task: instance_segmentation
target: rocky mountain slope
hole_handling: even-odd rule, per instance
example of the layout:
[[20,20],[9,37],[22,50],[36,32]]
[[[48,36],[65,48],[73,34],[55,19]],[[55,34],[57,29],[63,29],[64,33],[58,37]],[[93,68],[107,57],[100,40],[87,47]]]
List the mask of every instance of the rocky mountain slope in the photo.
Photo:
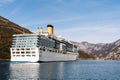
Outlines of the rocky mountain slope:
[[89,54],[81,50],[78,51],[79,55],[78,60],[95,60],[96,58],[97,57],[92,54]]
[[12,41],[12,35],[15,34],[29,33],[33,33],[27,29],[20,26],[16,24],[1,16],[0,17],[0,59],[9,59],[10,57],[10,48]]
[[82,42],[78,43],[76,42],[72,42],[77,45],[78,45],[79,49],[84,51],[85,52],[89,54],[92,54],[102,59],[110,59],[115,60],[113,59],[118,60],[119,59],[120,61],[120,40],[118,40],[112,43],[102,43],[94,44],[86,42]]
[[85,51],[86,53],[93,54],[97,56],[102,56],[102,54],[109,52],[115,45],[114,44],[114,43],[107,44],[109,43],[106,44],[102,43],[94,44],[86,42],[79,42],[81,43],[76,43],[74,44],[78,45],[79,49]]
[[114,44],[117,46],[114,46],[112,50],[104,55],[103,58],[105,60],[120,60],[120,40],[117,40]]

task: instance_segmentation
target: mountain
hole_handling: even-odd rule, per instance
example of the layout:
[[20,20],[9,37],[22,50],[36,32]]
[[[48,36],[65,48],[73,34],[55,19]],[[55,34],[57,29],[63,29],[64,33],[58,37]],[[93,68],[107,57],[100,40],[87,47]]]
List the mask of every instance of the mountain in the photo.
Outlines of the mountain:
[[106,43],[100,43],[96,44],[85,42],[79,42],[81,43],[76,43],[74,44],[78,45],[79,49],[85,51],[86,53],[93,54],[97,56],[101,56],[105,53],[110,51],[115,45],[112,43],[107,44],[109,43],[104,44]]
[[78,60],[95,60],[96,58],[97,57],[91,54],[89,54],[81,50],[79,50],[78,53],[79,53]]
[[120,40],[118,40],[114,43],[115,45],[111,51],[104,55],[106,56],[103,56],[103,59],[108,60],[120,60]]
[[79,49],[84,51],[85,53],[92,54],[101,59],[105,59],[110,60],[110,59],[115,60],[120,60],[120,40],[117,40],[117,41],[110,43],[99,43],[95,44],[86,42],[79,42],[81,43],[77,42],[72,42],[79,47]]
[[32,32],[27,29],[20,26],[16,24],[1,16],[0,17],[0,59],[10,59],[10,47],[12,43],[12,35],[15,34],[32,33]]

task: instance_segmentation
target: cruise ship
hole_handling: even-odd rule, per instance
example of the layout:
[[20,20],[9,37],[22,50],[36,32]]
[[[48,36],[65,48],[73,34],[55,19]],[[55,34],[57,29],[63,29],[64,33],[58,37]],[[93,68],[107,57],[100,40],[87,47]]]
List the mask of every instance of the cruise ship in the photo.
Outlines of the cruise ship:
[[57,61],[69,61],[76,60],[78,56],[78,51],[77,46],[73,44],[69,41],[64,39],[65,38],[58,37],[54,35],[54,27],[51,25],[47,25],[47,31],[45,32],[43,32],[42,28],[38,28],[38,32],[33,34],[14,34],[13,37],[13,41],[10,49],[11,53],[11,61],[17,61],[34,62],[39,62],[40,60],[40,62]]

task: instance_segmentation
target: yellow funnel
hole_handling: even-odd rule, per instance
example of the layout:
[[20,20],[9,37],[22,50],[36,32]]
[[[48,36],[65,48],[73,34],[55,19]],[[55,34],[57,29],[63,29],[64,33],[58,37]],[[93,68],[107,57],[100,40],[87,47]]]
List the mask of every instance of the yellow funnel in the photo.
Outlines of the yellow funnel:
[[55,28],[51,25],[47,25],[47,31],[49,35],[52,35],[54,32],[53,28]]

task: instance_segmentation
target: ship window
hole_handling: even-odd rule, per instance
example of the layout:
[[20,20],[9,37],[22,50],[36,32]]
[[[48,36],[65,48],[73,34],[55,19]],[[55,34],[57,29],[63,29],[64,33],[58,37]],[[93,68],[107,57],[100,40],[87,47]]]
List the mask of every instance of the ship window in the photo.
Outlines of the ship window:
[[43,51],[45,51],[46,50],[44,46]]
[[16,55],[18,57],[21,55]]
[[42,50],[42,48],[39,49]]
[[48,50],[51,52],[52,52],[52,50]]
[[18,48],[15,50],[20,50]]
[[25,57],[25,55],[20,55],[23,57]]
[[12,53],[15,54],[15,52]]
[[54,51],[57,53],[57,50]]
[[26,52],[21,52],[21,54],[24,54]]
[[30,50],[30,48],[25,49],[28,50]]
[[23,50],[24,50],[24,48],[20,49]]
[[32,55],[32,57],[36,57],[36,55]]
[[19,54],[21,52],[16,52],[16,54]]
[[35,54],[35,52],[32,52],[32,54]]
[[31,52],[26,52],[26,54],[29,54]]
[[31,48],[31,50],[35,50],[35,48]]
[[15,55],[12,56],[15,57]]
[[25,55],[29,57],[32,55]]

